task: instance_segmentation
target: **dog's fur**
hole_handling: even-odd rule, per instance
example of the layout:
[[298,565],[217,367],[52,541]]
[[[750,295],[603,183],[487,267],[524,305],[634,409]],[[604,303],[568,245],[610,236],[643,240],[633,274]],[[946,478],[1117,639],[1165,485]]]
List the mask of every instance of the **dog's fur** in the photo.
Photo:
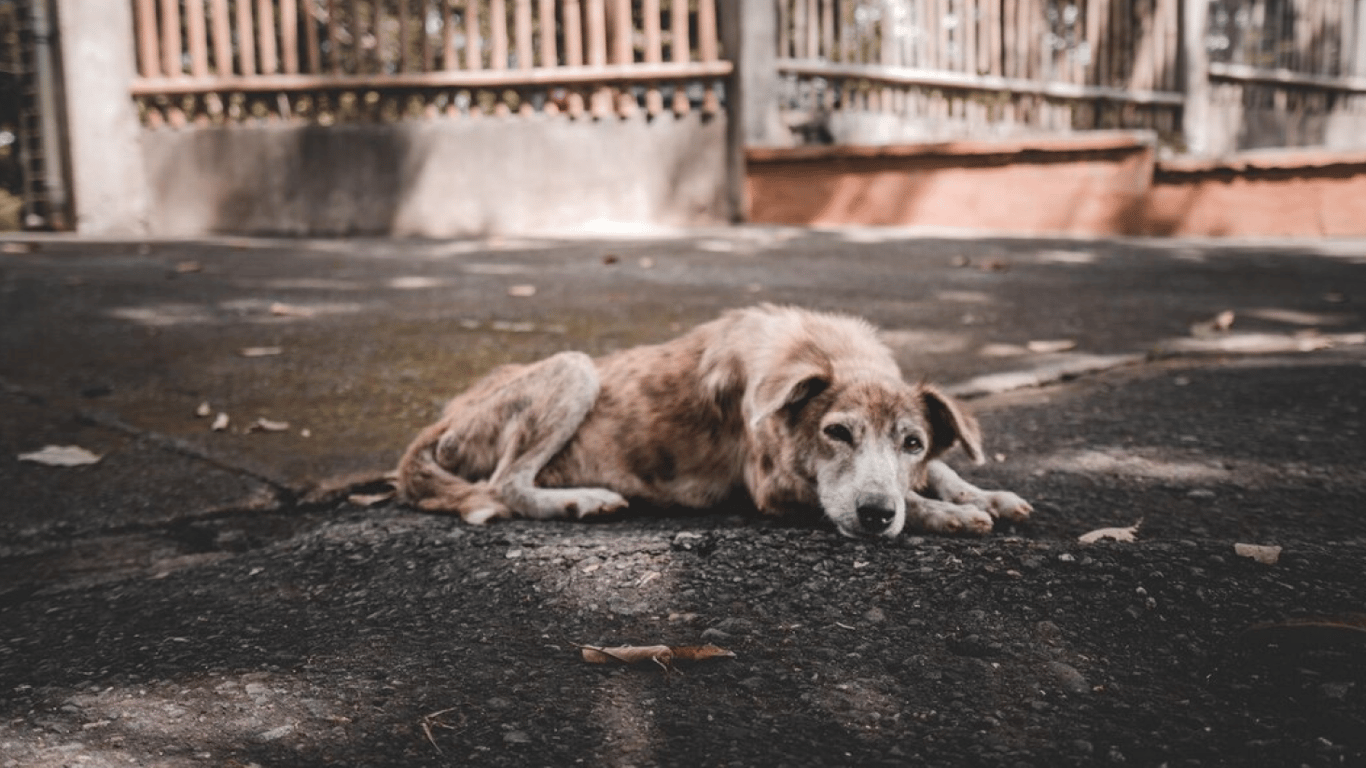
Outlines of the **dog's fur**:
[[846,536],[897,536],[906,523],[931,532],[988,533],[997,517],[1020,521],[1033,510],[1013,493],[983,491],[967,483],[938,458],[957,443],[980,464],[982,455],[978,425],[954,400],[928,385],[907,385],[892,356],[867,323],[854,318],[765,305],[731,312],[667,343],[628,349],[595,360],[576,352],[561,353],[535,364],[501,366],[448,404],[441,419],[422,431],[403,456],[398,473],[402,497],[420,509],[458,513],[468,522],[481,523],[497,517],[578,518],[614,511],[635,499],[654,504],[704,508],[744,491],[765,514],[820,510]]

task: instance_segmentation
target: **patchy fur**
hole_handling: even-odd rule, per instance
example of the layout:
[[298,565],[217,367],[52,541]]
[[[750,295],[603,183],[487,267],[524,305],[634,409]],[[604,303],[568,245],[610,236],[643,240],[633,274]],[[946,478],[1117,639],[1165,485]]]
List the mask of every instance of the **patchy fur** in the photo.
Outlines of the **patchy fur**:
[[421,509],[459,513],[467,522],[482,523],[496,517],[579,518],[623,509],[630,498],[655,504],[703,508],[745,492],[762,512],[775,515],[820,510],[844,535],[897,536],[906,524],[933,532],[987,533],[997,517],[1022,520],[1033,510],[1012,493],[983,491],[967,483],[938,458],[956,444],[981,463],[979,426],[954,400],[928,385],[907,385],[889,351],[866,322],[855,318],[766,305],[731,312],[667,343],[628,349],[596,359],[568,351],[534,364],[501,366],[448,404],[441,419],[421,432],[402,457],[398,475],[403,498]]

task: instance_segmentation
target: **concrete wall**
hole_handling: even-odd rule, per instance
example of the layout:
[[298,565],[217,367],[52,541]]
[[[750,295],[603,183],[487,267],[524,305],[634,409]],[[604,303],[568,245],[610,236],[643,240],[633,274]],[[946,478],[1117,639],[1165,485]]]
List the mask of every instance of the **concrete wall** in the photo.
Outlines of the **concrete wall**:
[[1366,236],[1366,154],[1282,152],[1247,155],[1223,161],[1156,161],[1152,136],[1118,133],[1032,141],[964,142],[889,147],[750,150],[747,185],[753,222],[830,225],[849,224],[948,227],[1029,234],[1229,236]]
[[682,118],[582,121],[548,117],[413,121],[399,123],[310,126],[271,125],[145,130],[140,139],[152,196],[150,230],[155,235],[186,236],[207,233],[330,235],[363,234],[439,237],[496,233],[534,233],[585,228],[592,225],[707,225],[729,222],[733,206],[727,186],[726,119],[691,114]]

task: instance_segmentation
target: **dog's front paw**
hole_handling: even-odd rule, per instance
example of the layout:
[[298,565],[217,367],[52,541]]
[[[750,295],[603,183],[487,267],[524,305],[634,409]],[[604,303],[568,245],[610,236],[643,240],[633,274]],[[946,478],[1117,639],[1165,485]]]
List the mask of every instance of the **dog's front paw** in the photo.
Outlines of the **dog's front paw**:
[[1027,520],[1033,511],[1033,506],[1016,494],[1006,491],[994,491],[985,493],[985,504],[986,510],[992,517],[1015,522]]
[[599,515],[608,514],[626,508],[629,504],[624,497],[612,491],[604,489],[582,489],[575,494],[575,498],[567,501],[564,508],[567,516],[578,519]]
[[921,528],[932,533],[949,534],[982,535],[990,533],[994,525],[992,515],[978,507],[938,501],[922,500],[917,506],[917,522]]

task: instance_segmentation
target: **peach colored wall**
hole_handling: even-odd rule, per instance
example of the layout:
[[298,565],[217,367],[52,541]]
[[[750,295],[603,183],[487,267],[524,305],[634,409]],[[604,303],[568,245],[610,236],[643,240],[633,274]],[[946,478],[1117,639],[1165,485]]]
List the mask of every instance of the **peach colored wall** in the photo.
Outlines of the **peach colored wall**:
[[1144,134],[1104,133],[1068,138],[1002,142],[967,142],[885,147],[829,147],[751,150],[747,153],[750,220],[759,223],[834,225],[843,224],[944,226],[1034,234],[1268,236],[1305,235],[1366,235],[1366,156],[1285,154],[1268,157],[1249,156],[1234,162],[1156,162],[1152,138]]
[[1366,236],[1366,153],[1325,154],[1296,152],[1245,156],[1231,163],[1170,161],[1160,163],[1143,211],[1145,234],[1223,236]]

